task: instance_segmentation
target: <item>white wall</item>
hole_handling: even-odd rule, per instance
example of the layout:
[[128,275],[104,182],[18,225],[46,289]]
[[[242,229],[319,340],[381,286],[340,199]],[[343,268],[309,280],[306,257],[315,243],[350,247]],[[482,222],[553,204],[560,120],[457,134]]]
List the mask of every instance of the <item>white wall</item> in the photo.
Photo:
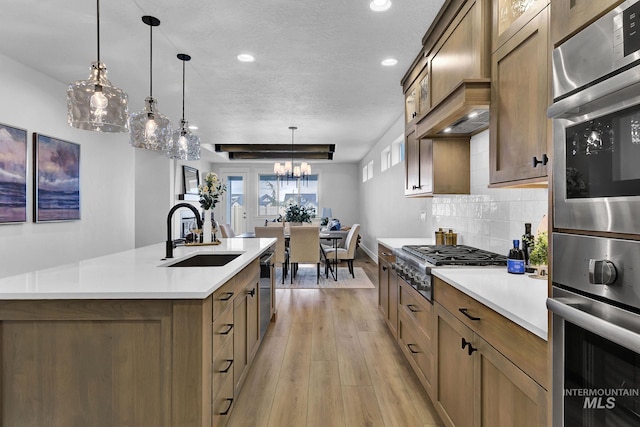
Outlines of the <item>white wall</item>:
[[[134,244],[134,157],[126,134],[101,134],[74,129],[67,125],[66,110],[66,84],[55,81],[0,54],[0,122],[9,125],[26,129],[28,133],[27,222],[16,224],[0,224],[0,278],[36,269],[44,268],[132,248]],[[69,222],[33,223],[33,152],[32,135],[33,131],[81,144],[80,196],[81,202],[81,220]],[[69,76],[70,82],[79,76]]]
[[[400,162],[388,169],[381,172],[380,153],[404,133],[404,116],[400,116],[366,156],[361,161],[358,168],[359,184],[360,224],[361,246],[372,258],[377,259],[377,238],[400,237],[431,237],[431,220],[432,202],[430,198],[404,198],[404,162]],[[362,178],[362,168],[373,160],[374,164],[373,178],[363,183]],[[421,211],[426,213],[426,221],[421,221],[420,216]]]

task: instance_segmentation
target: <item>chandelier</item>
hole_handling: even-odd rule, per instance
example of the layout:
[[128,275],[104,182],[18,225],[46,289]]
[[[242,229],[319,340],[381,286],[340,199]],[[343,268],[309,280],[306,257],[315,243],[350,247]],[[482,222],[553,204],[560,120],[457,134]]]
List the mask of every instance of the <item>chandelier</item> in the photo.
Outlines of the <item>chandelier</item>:
[[291,161],[287,161],[282,164],[279,162],[274,163],[274,173],[278,179],[286,179],[287,181],[290,179],[301,179],[308,180],[308,178],[311,173],[311,169],[310,164],[303,162],[298,166],[294,165],[294,131],[298,128],[294,126],[289,127],[292,133],[291,146]]

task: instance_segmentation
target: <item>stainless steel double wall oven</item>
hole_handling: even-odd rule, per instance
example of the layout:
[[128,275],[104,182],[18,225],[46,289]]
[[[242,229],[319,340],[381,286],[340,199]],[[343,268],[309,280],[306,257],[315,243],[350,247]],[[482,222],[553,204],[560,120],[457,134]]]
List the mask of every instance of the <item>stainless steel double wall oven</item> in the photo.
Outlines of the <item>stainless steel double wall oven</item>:
[[553,50],[553,78],[554,102],[547,112],[553,120],[554,149],[553,170],[553,205],[554,211],[552,293],[547,305],[553,314],[553,426],[640,426],[640,1],[632,0],[623,3]]

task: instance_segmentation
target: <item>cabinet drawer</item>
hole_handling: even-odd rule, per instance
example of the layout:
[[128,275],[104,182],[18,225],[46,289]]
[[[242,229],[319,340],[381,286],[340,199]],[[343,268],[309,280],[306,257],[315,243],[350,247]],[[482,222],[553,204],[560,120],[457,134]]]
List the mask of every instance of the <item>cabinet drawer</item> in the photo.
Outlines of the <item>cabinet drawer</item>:
[[389,263],[391,263],[395,262],[395,257],[393,254],[392,249],[390,249],[383,245],[379,244],[378,247],[378,258],[383,260]]
[[434,360],[433,350],[429,340],[419,329],[414,321],[403,311],[399,314],[398,325],[398,342],[402,350],[407,357],[412,367],[430,396],[432,395],[432,387],[431,383],[433,378]]
[[541,385],[548,389],[547,369],[548,345],[544,340],[465,294],[438,278],[434,277],[434,299],[463,323],[475,332]]
[[216,354],[221,349],[229,342],[233,342],[233,329],[234,325],[233,312],[233,307],[228,307],[213,323],[212,332],[213,336],[212,341],[212,354]]
[[226,310],[226,308],[232,305],[233,299],[236,294],[234,288],[235,283],[235,279],[232,278],[219,288],[213,293],[213,299],[212,320],[216,320],[219,315]]
[[434,312],[432,304],[431,304],[414,289],[403,281],[399,281],[400,285],[399,292],[399,309],[412,319],[420,330],[424,333],[430,342],[433,335],[433,326],[434,322],[433,317]]
[[214,349],[212,367],[212,396],[217,396],[228,377],[233,377],[233,340],[229,338],[222,349]]
[[216,427],[222,427],[227,424],[234,402],[233,376],[230,376],[223,385],[218,394],[213,400],[212,405],[212,417],[213,421],[212,425]]
[[235,284],[235,292],[237,296],[240,293],[252,279],[254,277],[260,273],[259,266],[259,259],[255,259],[235,276],[236,283]]

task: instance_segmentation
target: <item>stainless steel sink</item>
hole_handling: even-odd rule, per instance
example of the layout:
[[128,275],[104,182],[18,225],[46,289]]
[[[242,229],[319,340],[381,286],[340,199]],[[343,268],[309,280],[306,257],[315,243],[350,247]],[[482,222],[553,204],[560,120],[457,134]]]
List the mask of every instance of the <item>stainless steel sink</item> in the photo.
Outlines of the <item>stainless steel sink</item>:
[[233,253],[229,254],[196,254],[190,257],[165,266],[169,267],[217,267],[225,265],[242,255],[238,253]]

